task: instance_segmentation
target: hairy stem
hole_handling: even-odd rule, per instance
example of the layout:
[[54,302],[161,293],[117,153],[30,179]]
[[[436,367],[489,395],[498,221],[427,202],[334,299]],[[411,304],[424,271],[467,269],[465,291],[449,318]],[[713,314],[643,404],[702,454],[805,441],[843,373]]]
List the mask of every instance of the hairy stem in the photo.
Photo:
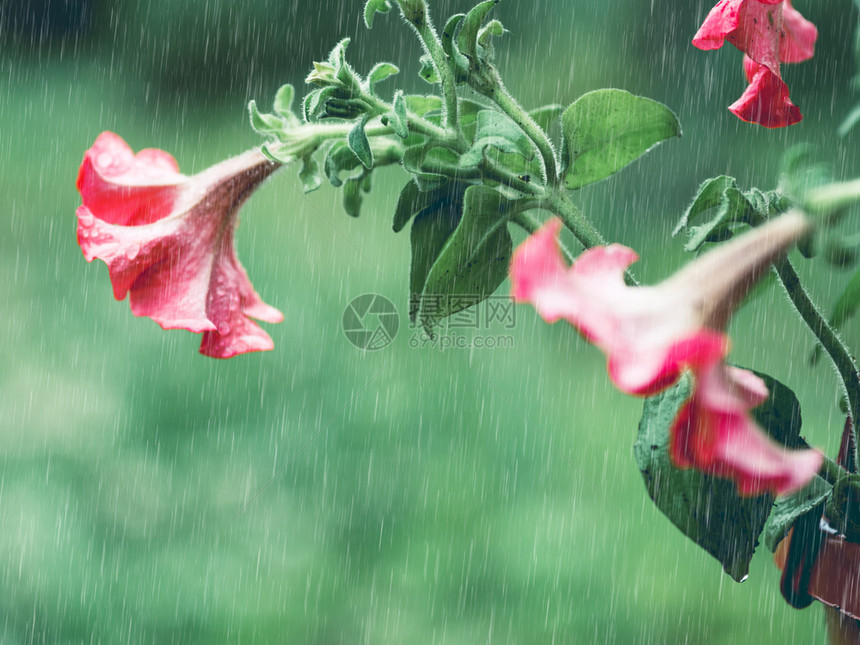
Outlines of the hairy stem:
[[776,272],[783,286],[796,310],[818,340],[832,361],[840,378],[843,393],[847,399],[855,439],[855,463],[860,463],[857,459],[857,424],[860,419],[860,380],[856,363],[850,351],[810,298],[792,264],[786,257],[774,264]]
[[426,13],[421,20],[412,23],[424,45],[433,63],[441,83],[443,100],[445,108],[445,122],[449,131],[459,133],[459,125],[458,102],[455,79],[446,54],[438,35],[432,25]]
[[535,144],[543,159],[548,182],[551,186],[556,183],[558,178],[558,170],[557,161],[554,149],[546,133],[519,103],[507,90],[495,68],[490,68],[488,82],[473,84],[474,88],[495,102],[503,112],[509,116],[527,135]]

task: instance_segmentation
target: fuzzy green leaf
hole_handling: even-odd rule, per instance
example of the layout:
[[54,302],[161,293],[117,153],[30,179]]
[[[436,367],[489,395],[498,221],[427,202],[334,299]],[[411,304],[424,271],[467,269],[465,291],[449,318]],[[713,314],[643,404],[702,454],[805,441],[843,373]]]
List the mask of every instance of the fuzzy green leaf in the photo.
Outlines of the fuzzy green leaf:
[[309,155],[302,159],[302,166],[299,173],[299,177],[303,188],[304,193],[309,193],[318,189],[323,184],[323,174],[319,163],[314,157]]
[[368,74],[367,80],[371,86],[399,73],[399,68],[393,64],[385,62],[380,62],[374,66]]
[[456,39],[456,44],[459,51],[469,60],[472,65],[476,65],[478,56],[477,48],[478,46],[478,33],[486,17],[499,0],[487,0],[478,4],[469,11],[460,24],[460,29]]
[[819,476],[815,476],[805,487],[790,495],[778,498],[764,528],[764,542],[771,551],[775,552],[779,543],[788,533],[796,521],[802,516],[825,503],[832,491],[832,486]]
[[368,117],[364,117],[361,121],[357,123],[349,133],[347,139],[349,147],[355,154],[365,167],[369,169],[373,167],[373,154],[367,137],[365,131],[365,127],[368,121]]
[[410,237],[412,253],[410,280],[410,305],[409,316],[411,321],[415,322],[427,277],[440,254],[461,220],[465,186],[452,182],[439,189],[421,194],[433,196],[417,214],[412,225]]
[[259,134],[266,136],[280,133],[284,129],[285,123],[281,118],[271,114],[261,113],[258,108],[255,101],[251,100],[248,105],[250,120],[252,128]]
[[507,219],[513,203],[494,189],[483,186],[473,185],[465,190],[462,219],[441,250],[426,279],[419,316],[423,326],[429,330],[442,319],[470,306],[474,305],[492,295],[506,278],[512,252],[512,239],[507,228]]
[[674,113],[661,103],[617,89],[605,89],[588,92],[567,108],[562,116],[562,125],[565,142],[563,150],[565,186],[573,190],[608,177],[638,158],[664,140],[682,135],[680,124]]
[[[635,456],[649,494],[659,509],[689,538],[717,559],[727,573],[737,581],[745,578],[760,535],[773,505],[774,497],[768,494],[752,497],[740,497],[734,483],[728,480],[704,474],[694,469],[680,469],[673,464],[670,455],[670,430],[678,413],[692,392],[693,378],[686,373],[676,385],[655,396],[646,399],[634,449]],[[791,447],[803,445],[799,435],[801,424],[799,403],[791,390],[771,377],[758,373],[768,386],[771,394],[767,401],[752,411],[756,421],[778,441]]]
[[276,113],[284,117],[291,117],[295,118],[292,111],[292,105],[294,100],[295,90],[291,84],[285,84],[280,87],[275,96],[274,105],[274,109]]
[[391,7],[389,0],[368,0],[364,9],[364,21],[367,28],[371,29],[376,12],[383,13],[390,11]]

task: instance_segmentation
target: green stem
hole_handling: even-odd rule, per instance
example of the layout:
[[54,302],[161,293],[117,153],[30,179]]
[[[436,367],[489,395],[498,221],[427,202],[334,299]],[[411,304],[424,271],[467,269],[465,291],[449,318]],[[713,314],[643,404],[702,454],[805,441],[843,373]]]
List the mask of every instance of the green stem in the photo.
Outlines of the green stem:
[[482,82],[476,82],[472,87],[495,102],[503,112],[509,116],[527,135],[535,144],[543,159],[546,171],[548,183],[552,185],[557,182],[558,174],[557,160],[553,146],[546,133],[512,95],[508,92],[495,68],[490,68],[488,81]]
[[830,357],[840,377],[843,393],[847,399],[854,434],[855,452],[855,463],[860,463],[858,460],[857,425],[860,420],[860,379],[857,366],[850,351],[812,301],[801,282],[799,277],[788,258],[784,258],[774,264],[777,275],[795,308]]
[[835,462],[826,457],[825,457],[818,472],[819,476],[833,486],[838,480],[846,475],[847,471],[842,468]]
[[548,186],[546,190],[546,207],[559,216],[565,225],[586,249],[606,244],[605,240],[601,234],[570,199],[563,189],[552,186]]
[[443,100],[445,108],[445,122],[449,131],[453,133],[459,133],[458,99],[457,99],[455,78],[442,44],[426,13],[421,21],[412,22],[433,63],[441,83]]

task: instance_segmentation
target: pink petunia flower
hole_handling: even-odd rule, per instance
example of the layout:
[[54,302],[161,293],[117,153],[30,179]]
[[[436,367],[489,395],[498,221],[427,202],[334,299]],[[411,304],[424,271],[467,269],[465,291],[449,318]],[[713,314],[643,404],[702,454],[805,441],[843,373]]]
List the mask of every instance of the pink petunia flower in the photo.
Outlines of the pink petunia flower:
[[564,318],[607,355],[609,376],[618,388],[630,394],[651,395],[673,384],[684,370],[691,370],[696,378],[695,390],[673,430],[673,456],[678,466],[696,468],[733,479],[743,493],[751,494],[770,489],[783,494],[804,484],[819,468],[821,455],[813,451],[799,453],[786,450],[768,439],[749,417],[748,411],[767,397],[766,387],[751,373],[727,367],[723,361],[730,345],[723,331],[738,303],[778,256],[809,229],[804,216],[789,213],[698,258],[658,286],[628,287],[624,281],[624,270],[638,258],[633,250],[617,244],[587,250],[568,268],[556,243],[561,223],[554,218],[516,249],[511,266],[512,295],[518,302],[530,302],[548,323]]
[[[769,127],[784,127],[799,122],[802,118],[798,109],[788,100],[788,89],[781,79],[780,64],[800,62],[812,58],[818,29],[791,6],[790,0],[720,0],[708,15],[693,39],[693,45],[703,50],[719,49],[727,40],[743,52],[750,62],[745,61],[745,70],[750,86],[741,98],[729,108],[741,119]],[[770,74],[765,74],[762,68],[768,70]]]
[[175,159],[165,151],[146,149],[136,155],[120,137],[110,132],[103,132],[84,156],[76,184],[84,202],[78,209],[78,242],[87,261],[98,258],[107,263],[116,300],[123,300],[128,293],[133,315],[150,317],[165,329],[183,329],[203,334],[200,352],[211,357],[226,358],[242,353],[273,349],[272,339],[248,317],[272,323],[283,321],[282,313],[263,302],[253,288],[235,253],[233,240],[239,208],[249,196],[278,166],[253,150],[227,160],[191,177],[180,174]]

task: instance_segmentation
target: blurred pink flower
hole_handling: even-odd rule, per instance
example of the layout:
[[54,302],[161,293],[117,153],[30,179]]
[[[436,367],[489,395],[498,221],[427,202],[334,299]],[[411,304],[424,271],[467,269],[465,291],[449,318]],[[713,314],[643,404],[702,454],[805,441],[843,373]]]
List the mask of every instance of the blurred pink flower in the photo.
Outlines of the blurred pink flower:
[[84,156],[76,184],[84,202],[78,209],[78,242],[88,262],[98,258],[107,263],[116,300],[123,300],[128,292],[133,315],[150,317],[165,329],[179,328],[203,334],[200,352],[211,357],[226,358],[247,352],[273,349],[272,338],[247,317],[274,323],[283,320],[282,313],[260,300],[235,254],[233,240],[239,208],[249,196],[278,166],[256,151],[249,151],[190,177],[180,174],[174,157],[161,150],[147,149],[135,154],[120,137],[110,132],[103,132]]
[[556,243],[561,223],[553,218],[515,251],[511,267],[512,295],[518,302],[530,302],[548,323],[564,318],[607,355],[610,379],[624,392],[639,395],[654,394],[672,385],[684,370],[691,370],[696,380],[694,392],[675,424],[671,450],[676,463],[733,479],[742,493],[751,494],[771,490],[784,494],[808,481],[820,466],[821,455],[814,451],[795,452],[784,449],[766,437],[749,416],[747,411],[767,398],[767,387],[751,373],[726,366],[723,361],[730,345],[723,331],[739,301],[782,252],[809,230],[804,216],[791,214],[779,218],[704,255],[659,285],[647,287],[628,287],[624,282],[625,269],[638,258],[633,250],[617,244],[587,250],[568,268]]
[[803,119],[799,109],[790,102],[788,89],[781,77],[780,64],[800,62],[812,58],[818,29],[791,6],[790,0],[720,0],[708,15],[692,41],[695,46],[703,50],[719,49],[727,40],[743,52],[750,62],[745,61],[746,75],[750,85],[742,97],[729,108],[738,118],[772,128],[789,126]]

